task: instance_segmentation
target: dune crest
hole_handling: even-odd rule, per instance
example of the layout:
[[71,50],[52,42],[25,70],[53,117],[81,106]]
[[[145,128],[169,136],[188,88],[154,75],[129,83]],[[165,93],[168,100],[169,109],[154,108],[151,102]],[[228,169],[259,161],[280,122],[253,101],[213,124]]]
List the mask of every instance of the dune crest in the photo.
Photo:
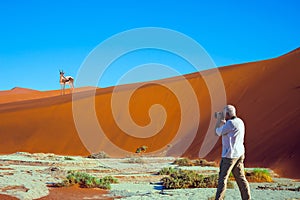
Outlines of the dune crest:
[[[300,48],[274,59],[223,67],[219,69],[224,82],[227,98],[227,102],[236,106],[239,116],[244,119],[246,126],[246,163],[247,167],[254,166],[270,167],[282,175],[287,177],[300,178],[298,167],[300,163],[300,150],[298,146],[300,110]],[[151,117],[155,118],[161,117],[162,113],[159,109],[151,111],[150,117],[148,112],[152,105],[158,104],[163,106],[167,117],[163,127],[156,135],[141,139],[136,136],[130,136],[118,127],[114,117],[124,121],[126,109],[122,109],[122,98],[119,99],[119,112],[114,116],[111,106],[112,95],[114,88],[96,89],[95,108],[98,121],[106,135],[99,139],[97,145],[93,147],[93,151],[102,150],[113,156],[124,156],[117,154],[114,148],[120,148],[128,152],[135,152],[136,148],[142,145],[146,145],[150,154],[165,148],[169,155],[176,154],[171,150],[187,142],[187,135],[196,128],[196,134],[188,148],[182,153],[186,156],[197,157],[209,125],[212,112],[210,95],[203,76],[214,76],[214,72],[209,70],[204,73],[197,73],[184,75],[194,90],[199,104],[200,116],[199,126],[190,125],[191,130],[181,134],[173,141],[180,123],[180,106],[176,97],[168,88],[158,85],[163,82],[167,86],[174,86],[181,91],[185,90],[182,80],[178,77],[157,81],[158,84],[146,84],[134,92],[129,102],[130,114],[134,122],[140,126],[147,126],[151,121]],[[72,95],[60,96],[60,90],[42,92],[23,89],[14,89],[21,92],[0,92],[0,153],[6,154],[19,151],[52,153],[74,155],[88,155],[90,150],[82,141],[74,122],[72,111]],[[81,104],[83,115],[85,110],[94,109],[87,102],[94,94],[91,90],[79,89],[76,94],[77,98],[73,100]],[[219,160],[221,153],[221,141],[219,141],[205,158],[212,160]],[[130,93],[137,84],[120,86],[119,94]],[[92,140],[98,131],[92,128],[84,134]],[[90,124],[90,118],[86,117],[83,123]],[[115,147],[105,142],[104,138],[110,140]],[[171,141],[174,146],[168,146]],[[206,134],[214,134],[212,131]]]

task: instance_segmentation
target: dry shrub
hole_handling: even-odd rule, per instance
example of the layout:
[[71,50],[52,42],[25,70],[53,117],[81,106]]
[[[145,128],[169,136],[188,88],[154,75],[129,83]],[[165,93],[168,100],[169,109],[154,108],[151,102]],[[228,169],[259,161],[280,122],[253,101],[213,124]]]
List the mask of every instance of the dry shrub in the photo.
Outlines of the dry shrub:
[[93,188],[110,189],[111,187],[110,183],[116,183],[119,181],[118,180],[110,176],[106,176],[102,178],[98,178],[86,173],[81,172],[69,171],[67,177],[60,183],[53,185],[55,187],[66,187],[71,186],[77,184],[82,188]]
[[173,163],[174,165],[183,166],[193,166],[193,163],[190,159],[186,158],[179,158],[181,159],[176,159]]
[[195,161],[195,166],[206,166],[217,167],[218,166],[215,162],[204,160],[206,159],[198,159],[196,160]]
[[[199,174],[194,171],[189,170],[185,170],[170,168],[163,168],[159,173],[159,174],[163,174],[162,172],[169,175],[168,176],[161,179],[162,182],[165,189],[172,189],[191,188],[216,188],[218,183],[218,174],[206,175]],[[229,188],[231,187],[232,183],[231,186],[229,183]]]
[[94,153],[86,157],[89,158],[96,159],[100,159],[109,158],[109,156],[103,151],[102,151],[98,153]]
[[156,174],[161,175],[169,175],[176,172],[177,169],[176,169],[172,167],[166,167],[162,169]]
[[177,159],[172,163],[179,166],[210,166],[215,167],[218,165],[214,162],[211,162],[204,159],[199,159],[191,160],[187,158],[179,158],[181,159]]

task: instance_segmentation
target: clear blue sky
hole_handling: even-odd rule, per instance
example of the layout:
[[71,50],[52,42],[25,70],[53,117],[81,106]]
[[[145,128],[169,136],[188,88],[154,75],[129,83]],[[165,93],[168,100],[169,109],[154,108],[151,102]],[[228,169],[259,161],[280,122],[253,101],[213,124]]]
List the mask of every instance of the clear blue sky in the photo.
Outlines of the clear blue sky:
[[[68,75],[76,76],[77,72],[86,56],[100,43],[114,34],[130,29],[144,27],[161,27],[176,30],[191,37],[203,46],[218,66],[255,61],[279,56],[300,46],[300,3],[296,0],[273,1],[269,0],[233,1],[169,0],[153,0],[149,1],[135,0],[94,0],[72,0],[68,1],[62,0],[1,0],[0,8],[0,90],[7,90],[16,86],[40,90],[46,90],[59,89],[58,78],[58,69],[64,69]],[[110,73],[100,86],[104,87],[115,84],[116,72]],[[146,62],[152,62],[151,57],[143,52],[137,54],[139,59],[144,56]],[[178,70],[182,73],[192,72],[189,67]],[[152,61],[159,62],[162,61],[154,56]],[[165,59],[173,59],[167,55]],[[149,55],[156,55],[150,51]]]

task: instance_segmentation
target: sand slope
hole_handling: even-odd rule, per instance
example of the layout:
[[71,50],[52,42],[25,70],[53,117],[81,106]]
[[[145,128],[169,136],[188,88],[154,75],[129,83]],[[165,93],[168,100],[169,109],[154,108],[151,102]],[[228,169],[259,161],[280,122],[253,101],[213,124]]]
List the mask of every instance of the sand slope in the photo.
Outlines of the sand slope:
[[[300,49],[298,48],[292,52],[281,57],[269,60],[227,67],[221,69],[222,74],[226,87],[228,97],[228,101],[237,106],[239,114],[245,121],[247,130],[245,142],[246,144],[246,153],[247,157],[246,162],[249,166],[259,166],[261,165],[275,169],[280,174],[291,177],[300,178],[300,173],[298,169],[300,162],[299,134],[300,104]],[[216,150],[209,155],[213,158],[217,157],[219,149],[214,149]]]
[[[88,128],[85,135],[94,147],[85,147],[80,138],[76,129],[72,113],[72,96],[68,94],[64,96],[59,96],[60,90],[46,92],[30,91],[18,93],[14,92],[0,92],[0,153],[12,153],[17,151],[38,152],[46,152],[59,154],[82,155],[90,154],[87,148],[93,151],[103,150],[114,156],[118,156],[118,151],[105,141],[110,141],[116,146],[126,151],[134,152],[139,145],[148,145],[148,152],[155,152],[167,146],[171,141],[178,146],[184,144],[194,128],[192,108],[187,105],[186,109],[192,111],[185,115],[191,120],[190,130],[179,134],[174,143],[173,139],[178,130],[182,114],[179,101],[172,91],[159,84],[177,88],[188,102],[189,96],[185,94],[186,86],[181,78],[176,77],[145,85],[134,92],[129,102],[129,109],[132,119],[140,126],[147,126],[151,121],[151,116],[154,122],[153,130],[158,131],[156,135],[140,135],[146,138],[126,134],[116,123],[111,106],[112,93],[114,88],[96,89],[95,106],[89,104],[89,100],[93,99],[90,91],[76,91],[76,102],[79,106],[83,122]],[[271,167],[284,176],[300,178],[298,167],[300,163],[300,149],[298,145],[300,110],[300,48],[283,56],[274,59],[225,67],[220,68],[226,91],[228,103],[236,105],[239,114],[245,121],[247,129],[246,138],[246,166],[258,166]],[[192,157],[198,157],[200,148],[208,128],[211,117],[211,101],[207,85],[199,73],[185,75],[196,94],[200,111],[200,121],[196,136],[184,155]],[[140,84],[133,84],[120,87],[119,96],[116,101],[116,118],[118,122],[126,122],[127,118],[126,113],[128,109],[125,104],[123,96],[130,94],[133,88]],[[94,137],[97,131],[92,126],[92,120],[88,115],[95,107],[97,119],[105,133],[105,140],[103,136]],[[160,129],[160,124],[162,113],[159,109],[153,109],[150,117],[148,112],[150,107],[155,104],[164,106],[167,117],[162,129]],[[213,160],[218,160],[220,156],[221,145],[220,140],[206,157]],[[202,76],[209,76],[213,78],[217,75],[211,70],[205,72]]]
[[[16,87],[10,90],[0,91],[0,104],[9,103],[13,102],[29,100],[45,98],[49,97],[58,96],[61,94],[61,91],[59,90],[43,91],[43,92],[35,90],[24,88]],[[93,89],[93,87],[85,87],[81,88],[77,88],[76,91],[84,91]],[[68,94],[70,93],[70,89],[68,88],[66,88],[65,93]]]

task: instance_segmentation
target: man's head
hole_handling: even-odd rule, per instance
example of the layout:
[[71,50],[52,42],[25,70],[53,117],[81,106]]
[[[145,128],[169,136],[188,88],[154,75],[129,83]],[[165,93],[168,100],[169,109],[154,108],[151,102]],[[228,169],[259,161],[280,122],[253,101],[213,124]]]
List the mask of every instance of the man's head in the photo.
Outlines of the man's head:
[[234,106],[230,105],[227,105],[224,107],[224,111],[223,112],[226,120],[231,119],[231,118],[236,117],[236,110]]

